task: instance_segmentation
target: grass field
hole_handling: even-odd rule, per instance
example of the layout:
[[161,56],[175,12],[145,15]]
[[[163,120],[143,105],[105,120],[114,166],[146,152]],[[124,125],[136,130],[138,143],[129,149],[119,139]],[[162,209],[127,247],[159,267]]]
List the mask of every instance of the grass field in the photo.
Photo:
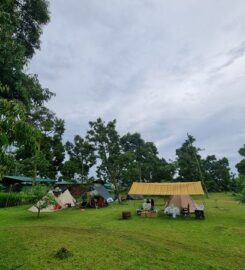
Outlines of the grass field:
[[[205,221],[197,220],[193,218],[179,218],[175,220],[162,214],[157,218],[141,218],[134,214],[131,220],[120,220],[120,215],[123,210],[130,210],[134,213],[139,202],[130,201],[123,205],[115,205],[102,209],[90,209],[83,212],[78,209],[68,209],[54,213],[42,213],[41,218],[37,219],[35,214],[28,212],[26,206],[0,209],[0,270],[21,269],[31,270],[46,269],[54,270],[59,269],[133,269],[211,269],[245,269],[245,205],[239,205],[229,194],[211,194],[210,199],[206,200],[206,210],[207,217]],[[62,246],[72,252],[73,256],[63,260],[56,259],[54,255]],[[157,207],[160,208],[162,202],[159,198]]]

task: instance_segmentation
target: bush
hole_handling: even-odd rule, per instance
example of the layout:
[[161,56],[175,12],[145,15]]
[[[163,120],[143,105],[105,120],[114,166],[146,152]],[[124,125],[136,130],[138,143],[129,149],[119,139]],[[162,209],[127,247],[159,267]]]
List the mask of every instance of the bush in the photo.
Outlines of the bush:
[[58,259],[62,260],[67,258],[71,256],[73,256],[73,254],[68,250],[64,247],[60,248],[55,254],[54,256],[57,260]]
[[245,203],[245,190],[244,188],[241,192],[236,194],[236,199],[241,203]]
[[0,192],[0,208],[7,207],[15,206],[20,205],[27,204],[31,203],[31,199],[32,199],[27,193],[21,192],[14,192],[10,193],[6,192]]
[[236,191],[235,195],[237,200],[241,203],[245,203],[245,176],[243,175],[239,176],[236,180]]

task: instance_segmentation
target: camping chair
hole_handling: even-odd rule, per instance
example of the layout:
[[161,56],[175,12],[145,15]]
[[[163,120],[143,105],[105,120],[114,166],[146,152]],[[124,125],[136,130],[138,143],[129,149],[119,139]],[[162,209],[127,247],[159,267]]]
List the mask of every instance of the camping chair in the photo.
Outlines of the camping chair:
[[190,216],[189,208],[182,208],[181,213],[184,217]]
[[204,211],[202,210],[195,210],[195,218],[198,219],[205,219]]

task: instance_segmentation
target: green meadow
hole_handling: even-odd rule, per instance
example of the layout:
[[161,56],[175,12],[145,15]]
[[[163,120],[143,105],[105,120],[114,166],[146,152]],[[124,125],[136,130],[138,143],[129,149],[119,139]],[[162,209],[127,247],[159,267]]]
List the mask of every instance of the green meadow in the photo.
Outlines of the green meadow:
[[[93,270],[100,269],[189,269],[228,269],[244,269],[245,265],[245,205],[238,204],[231,194],[211,194],[209,199],[205,200],[206,208],[206,220],[197,220],[193,217],[172,219],[161,212],[158,218],[145,218],[135,215],[135,209],[140,205],[141,201],[128,201],[121,205],[115,204],[103,209],[90,209],[83,211],[79,209],[68,209],[54,213],[42,213],[40,219],[36,218],[36,214],[27,211],[28,206],[23,206],[0,209],[0,270],[21,269],[31,270],[52,269],[88,269]],[[54,256],[58,250],[63,247],[70,251],[71,257],[60,259]],[[121,220],[121,212],[125,210],[130,210],[133,217],[129,220]],[[162,209],[163,200],[158,197],[156,207]]]

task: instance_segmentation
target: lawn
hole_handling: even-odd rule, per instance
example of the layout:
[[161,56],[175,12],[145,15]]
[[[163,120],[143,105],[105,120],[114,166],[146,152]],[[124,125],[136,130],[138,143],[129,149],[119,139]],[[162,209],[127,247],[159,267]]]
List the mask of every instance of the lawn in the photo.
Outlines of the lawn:
[[[203,221],[192,218],[179,218],[175,220],[162,214],[157,218],[142,218],[133,214],[132,220],[120,220],[120,215],[123,210],[130,210],[134,213],[141,201],[131,201],[121,205],[115,205],[102,209],[91,209],[83,211],[76,209],[68,209],[54,213],[42,213],[40,218],[36,219],[36,214],[27,211],[27,206],[0,209],[0,270],[21,269],[31,270],[46,269],[54,270],[59,269],[151,269],[199,269],[240,269],[245,269],[245,205],[239,205],[230,194],[211,194],[206,203],[206,212],[207,218]],[[54,257],[55,252],[63,246],[72,253],[71,257],[61,260]],[[158,198],[157,207],[161,208],[162,200]]]

